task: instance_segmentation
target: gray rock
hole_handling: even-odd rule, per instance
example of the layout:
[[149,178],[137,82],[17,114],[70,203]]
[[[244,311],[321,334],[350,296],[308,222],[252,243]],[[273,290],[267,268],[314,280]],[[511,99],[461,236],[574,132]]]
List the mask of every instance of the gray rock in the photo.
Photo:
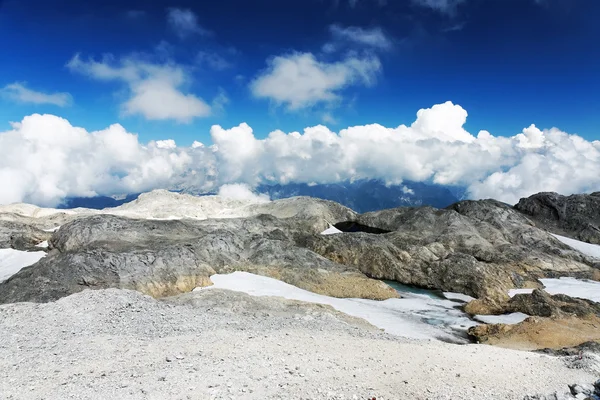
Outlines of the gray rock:
[[530,294],[516,294],[509,302],[504,312],[519,312],[533,316],[548,317],[562,317],[570,315],[574,315],[581,317],[592,314],[600,315],[600,304],[586,299],[578,299],[565,295],[556,295],[552,296],[540,289],[536,289]]
[[[392,291],[389,287],[367,278],[386,279],[423,287],[463,293],[497,302],[508,301],[507,292],[512,287],[539,286],[538,278],[565,276],[595,278],[598,272],[591,259],[563,244],[546,232],[535,227],[529,219],[505,204],[490,200],[461,202],[441,211],[430,207],[393,209],[359,215],[334,202],[298,197],[253,206],[243,212],[251,216],[243,218],[174,221],[135,219],[105,214],[75,216],[50,238],[50,254],[36,264],[21,271],[0,285],[0,303],[20,301],[50,301],[87,288],[121,288],[138,290],[156,297],[170,296],[210,284],[208,277],[215,273],[225,273],[242,270],[273,277],[314,292],[342,297],[390,298]],[[380,234],[357,232],[325,236],[318,234],[332,224],[355,226],[378,228],[372,232],[389,232]],[[39,226],[49,222],[39,219],[29,219]]]
[[529,216],[540,226],[558,234],[563,234],[591,244],[600,244],[600,192],[588,194],[577,194],[569,196],[564,196],[557,193],[543,192],[520,200],[515,209]]
[[592,385],[580,384],[575,384],[573,385],[569,385],[569,388],[573,396],[578,396],[576,395],[582,394],[586,396],[590,396],[594,394],[594,386]]
[[19,250],[41,250],[35,247],[38,244],[49,239],[52,235],[52,233],[41,230],[36,227],[23,222],[8,221],[0,219],[0,248],[13,248]]
[[393,209],[359,215],[356,222],[362,225],[391,232],[378,235],[363,233],[351,233],[321,237],[306,237],[300,244],[336,262],[355,266],[366,275],[424,287],[464,293],[479,298],[488,297],[500,300],[508,300],[506,293],[512,287],[541,286],[537,280],[541,277],[571,276],[593,278],[598,275],[593,260],[563,244],[546,232],[535,227],[531,221],[510,207],[496,201],[484,200],[480,201],[463,201],[441,211],[430,207]]

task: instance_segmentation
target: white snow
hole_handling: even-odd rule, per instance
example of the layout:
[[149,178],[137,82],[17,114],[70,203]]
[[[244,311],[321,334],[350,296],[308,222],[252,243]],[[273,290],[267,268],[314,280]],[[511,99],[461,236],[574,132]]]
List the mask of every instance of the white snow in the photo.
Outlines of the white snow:
[[321,235],[330,235],[335,234],[342,233],[342,231],[338,229],[334,226],[330,224],[328,229],[327,229],[322,232],[321,231]]
[[[588,299],[596,302],[600,302],[600,282],[587,280],[580,280],[575,278],[565,277],[557,279],[539,279],[544,286],[544,290],[551,295],[558,294],[564,294],[573,297]],[[511,289],[508,294],[511,298],[518,294],[527,294],[532,293],[534,289]]]
[[526,288],[524,289],[510,289],[508,293],[511,298],[518,294],[530,294],[535,290],[531,288]]
[[426,295],[402,293],[403,296],[411,296],[403,299],[391,299],[383,301],[377,301],[361,299],[341,299],[315,294],[277,280],[244,272],[235,272],[227,275],[214,275],[210,278],[215,285],[202,290],[217,288],[239,291],[256,296],[277,296],[295,300],[329,305],[340,311],[352,316],[362,318],[374,325],[392,334],[405,337],[423,339],[436,339],[441,338],[456,339],[455,331],[464,331],[477,323],[471,320],[461,311],[455,308],[456,302],[440,299],[434,299]]
[[475,300],[476,299],[472,297],[461,293],[447,292],[443,292],[444,297],[449,300],[453,300],[462,302],[467,303],[473,300]]
[[553,236],[563,243],[584,254],[596,258],[600,258],[600,245],[591,244],[573,239],[559,235],[553,234]]
[[45,241],[44,241],[36,245],[36,247],[44,248],[48,248],[49,244],[47,240]]
[[518,312],[516,313],[507,314],[501,315],[476,315],[474,318],[478,321],[488,324],[517,324],[525,320],[529,315],[522,313]]
[[545,286],[545,291],[553,295],[556,294],[564,294],[569,296],[592,300],[596,302],[600,302],[600,282],[585,280],[580,280],[573,278],[563,277],[565,278],[553,279],[539,279]]
[[0,249],[0,282],[1,282],[11,277],[23,268],[31,265],[35,263],[45,256],[46,252],[42,251],[34,252],[28,252],[11,249]]
[[47,229],[43,230],[46,232],[55,232],[62,226],[58,226],[53,228]]

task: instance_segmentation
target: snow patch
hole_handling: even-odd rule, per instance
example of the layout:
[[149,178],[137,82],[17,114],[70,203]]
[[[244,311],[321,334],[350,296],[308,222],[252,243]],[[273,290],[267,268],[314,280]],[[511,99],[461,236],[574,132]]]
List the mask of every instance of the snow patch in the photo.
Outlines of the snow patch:
[[328,229],[327,229],[322,232],[321,231],[321,235],[330,235],[335,234],[342,233],[342,231],[338,229],[334,226],[330,224]]
[[536,289],[526,288],[524,289],[510,289],[508,293],[511,298],[518,294],[530,294]]
[[44,241],[36,245],[36,247],[44,248],[48,248],[49,244],[47,240],[45,241]]
[[473,300],[475,300],[476,299],[472,297],[461,293],[447,292],[443,292],[444,297],[449,300],[459,301],[462,302],[467,303]]
[[544,290],[550,294],[564,294],[569,296],[591,300],[596,302],[600,302],[600,282],[563,277],[558,279],[539,279],[544,284],[545,288]]
[[425,295],[406,293],[407,298],[378,301],[359,299],[341,299],[316,294],[274,279],[243,272],[235,272],[227,275],[216,274],[210,277],[214,285],[201,290],[225,289],[243,292],[255,296],[276,296],[288,299],[328,305],[343,313],[364,319],[375,326],[383,329],[389,333],[404,337],[420,339],[438,339],[442,338],[456,340],[456,332],[464,333],[468,328],[478,324],[471,320],[461,311],[455,308],[456,302],[440,299],[434,299]]
[[529,315],[522,313],[519,312],[515,313],[500,315],[477,315],[473,318],[476,320],[488,324],[517,324],[523,321],[529,317]]
[[58,226],[53,228],[47,229],[43,230],[46,232],[55,232],[59,229],[60,229],[61,226]]
[[0,282],[4,281],[21,270],[23,268],[34,264],[46,255],[45,251],[31,252],[22,251],[11,249],[0,249]]
[[586,255],[600,259],[600,245],[596,245],[580,241],[566,237],[554,234],[552,234],[556,239],[578,251]]
[[[565,277],[557,279],[550,278],[548,279],[539,279],[544,286],[543,290],[552,295],[559,294],[563,294],[572,297],[581,298],[591,300],[596,302],[600,302],[600,282],[587,280],[580,280],[575,278]],[[532,293],[534,289],[511,289],[508,293],[511,298],[518,294],[528,294]]]

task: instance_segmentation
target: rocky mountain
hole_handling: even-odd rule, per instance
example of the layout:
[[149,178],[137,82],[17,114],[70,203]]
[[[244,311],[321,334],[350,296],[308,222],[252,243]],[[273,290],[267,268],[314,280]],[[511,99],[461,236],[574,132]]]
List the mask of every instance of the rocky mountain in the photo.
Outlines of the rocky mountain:
[[594,244],[600,244],[600,192],[589,194],[577,194],[569,196],[565,196],[555,193],[544,192],[520,200],[514,208],[525,214],[535,221],[538,225],[558,234],[562,234],[586,242]]

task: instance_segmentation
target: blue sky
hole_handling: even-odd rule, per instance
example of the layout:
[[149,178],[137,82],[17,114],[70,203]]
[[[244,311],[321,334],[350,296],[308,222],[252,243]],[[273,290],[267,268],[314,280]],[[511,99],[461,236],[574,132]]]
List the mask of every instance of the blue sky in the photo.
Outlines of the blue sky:
[[[73,124],[95,131],[116,122],[140,136],[140,142],[171,137],[184,146],[195,140],[209,141],[209,128],[215,124],[230,127],[246,121],[260,138],[276,128],[289,132],[324,122],[333,129],[375,122],[392,127],[413,122],[417,110],[450,100],[469,111],[466,129],[474,133],[484,128],[496,135],[512,135],[533,123],[545,129],[555,126],[588,139],[597,139],[600,122],[600,55],[597,50],[600,28],[596,21],[600,2],[581,0],[370,0],[243,1],[225,0],[216,2],[170,1],[146,1],[0,0],[0,52],[5,55],[0,66],[0,87],[5,87],[0,102],[0,121],[5,127],[31,113],[50,113],[66,118]],[[134,96],[132,79],[97,77],[92,62],[118,70],[127,62],[143,76],[153,66],[169,65],[186,76],[174,86],[180,95],[199,98],[210,111],[192,107],[190,118],[156,110],[145,110],[144,101],[126,111],[124,104]],[[340,80],[302,93],[303,87],[290,87],[290,94],[267,87],[286,81],[282,75],[257,89],[252,82],[269,74],[269,60],[280,56],[282,61],[316,63],[309,73],[336,67],[324,79]],[[56,97],[31,99],[23,96],[22,88]],[[68,63],[79,53],[79,64]],[[320,77],[308,76],[310,83]]]

